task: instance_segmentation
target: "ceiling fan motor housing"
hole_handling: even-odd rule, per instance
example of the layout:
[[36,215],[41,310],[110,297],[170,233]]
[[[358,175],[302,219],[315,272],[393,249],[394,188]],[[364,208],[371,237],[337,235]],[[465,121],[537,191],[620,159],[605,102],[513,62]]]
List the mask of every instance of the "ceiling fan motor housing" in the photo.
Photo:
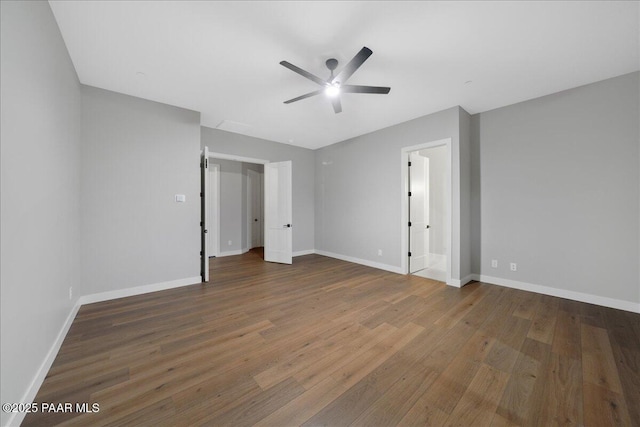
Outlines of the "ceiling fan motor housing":
[[334,58],[329,58],[325,63],[328,69],[332,71],[336,69],[338,65],[338,60],[337,60]]

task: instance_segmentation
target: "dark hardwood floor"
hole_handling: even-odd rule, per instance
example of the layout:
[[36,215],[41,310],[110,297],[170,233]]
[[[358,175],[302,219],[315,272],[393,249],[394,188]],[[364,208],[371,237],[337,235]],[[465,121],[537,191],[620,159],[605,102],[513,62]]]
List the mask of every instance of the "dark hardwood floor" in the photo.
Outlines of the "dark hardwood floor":
[[640,315],[476,282],[459,289],[418,277],[398,275],[317,255],[297,257],[291,267],[263,262],[258,251],[243,255],[211,260],[211,284],[192,286],[82,306],[37,396],[36,402],[99,403],[99,413],[29,413],[22,425],[125,426],[261,425],[265,426],[326,425],[391,426],[462,425],[466,426],[535,425],[640,426]]

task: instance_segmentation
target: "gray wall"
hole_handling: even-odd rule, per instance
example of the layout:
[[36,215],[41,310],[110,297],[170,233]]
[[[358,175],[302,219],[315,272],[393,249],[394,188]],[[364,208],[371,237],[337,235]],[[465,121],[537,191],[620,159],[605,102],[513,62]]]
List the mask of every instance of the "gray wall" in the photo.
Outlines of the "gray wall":
[[471,168],[472,159],[471,138],[471,116],[463,109],[458,107],[459,121],[459,142],[460,150],[459,154],[460,182],[459,186],[460,197],[460,277],[464,282],[468,281],[472,273],[471,256]]
[[[200,171],[199,167],[200,145],[199,113],[90,87],[83,87],[82,159],[83,163],[81,191],[82,201],[82,278],[87,287],[85,294],[105,292],[199,276],[200,228]],[[175,203],[174,194],[186,194],[186,203]]]
[[[80,279],[80,207],[79,202],[81,98],[80,85],[48,3],[44,2],[1,2],[0,3],[1,129],[1,297],[1,402],[20,402],[50,350],[82,290]],[[0,418],[1,425],[6,425],[10,415],[2,411]],[[69,300],[68,289],[73,286],[74,300]]]
[[[307,149],[241,135],[202,126],[202,146],[207,146],[210,152],[214,152],[271,161],[292,161],[293,221],[293,252],[314,250],[314,188],[315,152]],[[221,244],[221,250],[225,250],[225,246]]]
[[[241,229],[242,233],[242,250],[245,251],[249,250],[250,246],[250,242],[248,242],[248,235],[247,231],[249,219],[247,196],[248,198],[248,171],[252,170],[261,174],[264,174],[264,165],[241,162],[242,166],[242,178],[243,182],[242,189],[242,209],[241,213],[242,221]],[[263,222],[264,218],[262,218]]]
[[[401,148],[447,138],[452,138],[452,156],[459,161],[460,107],[455,107],[316,150],[316,248],[324,251],[399,268],[401,264],[401,196],[403,192],[401,174]],[[455,280],[460,278],[460,265],[452,264],[452,275]],[[452,188],[460,187],[460,177],[454,174]],[[455,240],[459,234],[460,225],[451,224]],[[454,207],[460,204],[460,199],[452,201]],[[460,251],[455,243],[452,251]],[[382,256],[378,256],[378,249],[382,249]]]
[[[211,163],[220,164],[220,225],[219,246],[221,254],[224,255],[224,252],[237,251],[242,249],[243,224],[244,224],[242,212],[243,200],[243,186],[242,163],[234,161],[219,159],[210,159]],[[231,245],[227,244],[231,240]]]
[[[640,302],[639,265],[640,220],[639,149],[639,122],[640,72],[626,75],[472,116],[473,142],[473,270],[484,275],[633,302]],[[518,272],[509,271],[508,262],[518,262]],[[491,258],[500,261],[497,270],[490,267]]]

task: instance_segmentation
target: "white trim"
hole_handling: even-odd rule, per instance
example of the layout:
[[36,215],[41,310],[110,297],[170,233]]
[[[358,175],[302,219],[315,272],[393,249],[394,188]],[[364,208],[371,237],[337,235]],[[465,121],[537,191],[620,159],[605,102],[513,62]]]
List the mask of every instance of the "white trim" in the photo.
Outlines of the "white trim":
[[447,286],[448,285],[460,288],[464,286],[470,282],[478,279],[475,279],[475,275],[471,274],[473,275],[469,275],[462,279],[450,279],[450,282],[447,282]]
[[375,268],[388,271],[399,274],[404,274],[403,269],[400,267],[384,264],[362,259],[352,257],[325,251],[317,250],[316,249],[315,253],[321,255],[342,260]]
[[483,275],[472,274],[473,279],[481,282],[517,289],[578,301],[637,313],[640,313],[640,303],[637,303],[621,300],[590,294],[561,289],[500,278]]
[[292,256],[294,257],[307,255],[319,253],[314,249],[309,249],[311,250],[306,250],[293,252]]
[[450,279],[445,283],[449,286],[460,288],[462,287],[461,282],[460,280],[456,279]]
[[[216,184],[214,194],[215,200],[208,200],[208,202],[214,202],[216,210],[212,211],[209,207],[209,214],[214,214],[215,220],[213,226],[215,239],[213,242],[214,252],[207,255],[211,256],[217,256],[220,252],[220,168],[220,164],[210,163],[209,166],[209,173],[215,175],[215,180]],[[214,188],[209,183],[210,190]],[[211,239],[211,234],[207,237]]]
[[269,160],[253,158],[235,155],[221,153],[215,152],[209,152],[209,158],[219,159],[230,160],[241,162],[259,164],[266,164],[271,162]]
[[82,305],[105,301],[115,299],[149,293],[164,290],[190,285],[202,283],[202,278],[199,276],[180,279],[153,284],[145,285],[129,288],[87,295],[83,296],[79,299],[79,303]]
[[200,233],[201,237],[200,266],[202,282],[208,282],[210,273],[208,260],[210,255],[209,252],[209,244],[210,238],[208,234],[210,211],[209,190],[209,183],[210,177],[209,168],[208,147],[205,145],[203,149],[201,161],[201,189],[200,193],[201,215],[200,223],[201,227]]
[[[40,367],[20,401],[24,403],[33,402],[46,377],[79,310],[82,305],[153,292],[201,283],[201,276],[194,277],[125,289],[82,296],[76,301]],[[548,295],[632,312],[640,313],[640,303],[636,303],[583,293],[483,275],[473,274],[461,280],[452,280],[450,285],[460,287],[472,280],[476,280],[481,282]],[[315,253],[321,255],[400,274],[404,274],[402,268],[319,250],[312,249],[295,252],[293,256],[301,256]],[[11,413],[6,425],[20,425],[25,417],[26,413],[22,412]]]
[[[194,284],[201,283],[201,276],[182,279],[148,285],[140,286],[133,288],[87,295],[80,297],[72,308],[50,349],[37,372],[23,396],[20,402],[25,403],[33,402],[46,377],[81,306],[87,304],[163,290]],[[6,424],[7,426],[16,425],[20,425],[26,416],[26,412],[17,412],[11,414]]]
[[[56,357],[81,305],[80,297],[72,308],[50,349],[37,372],[23,396],[19,402],[24,403],[29,403],[33,402],[47,375]],[[26,416],[26,412],[14,412],[9,417],[5,426],[20,425]]]
[[[241,249],[243,250],[236,250],[224,252],[223,252],[218,256],[221,257],[239,255],[249,252],[249,249],[245,248]],[[315,249],[308,249],[310,250],[305,250],[301,251],[293,252],[292,256],[294,257],[301,256],[318,253]]]
[[223,257],[239,255],[243,254],[249,251],[249,249],[245,248],[244,248],[237,250],[225,251],[221,251],[218,256],[219,257]]
[[250,182],[253,178],[250,177],[250,172],[256,172],[251,170],[247,169],[247,173],[245,181],[246,208],[245,237],[244,247],[248,248],[252,248],[252,211],[252,200],[250,200],[252,195],[251,193]]
[[[453,212],[453,202],[454,196],[459,197],[459,193],[453,194],[453,179],[454,173],[453,150],[452,138],[446,138],[430,142],[401,148],[401,182],[402,188],[400,196],[401,198],[401,222],[400,226],[401,240],[401,261],[400,274],[409,274],[408,251],[408,241],[407,237],[409,232],[408,221],[409,216],[408,211],[408,202],[407,198],[408,190],[408,169],[409,153],[421,150],[445,145],[447,149],[448,172],[447,177],[447,206],[449,215],[447,217],[448,240],[447,251],[446,283],[449,285],[459,287],[464,285],[466,278],[462,280],[453,279],[452,269],[453,261],[453,240],[454,232],[453,227],[454,223],[459,224],[460,212]],[[456,265],[460,265],[460,254],[456,253],[457,261]],[[460,247],[459,241],[456,247]],[[453,220],[457,218],[458,222]]]

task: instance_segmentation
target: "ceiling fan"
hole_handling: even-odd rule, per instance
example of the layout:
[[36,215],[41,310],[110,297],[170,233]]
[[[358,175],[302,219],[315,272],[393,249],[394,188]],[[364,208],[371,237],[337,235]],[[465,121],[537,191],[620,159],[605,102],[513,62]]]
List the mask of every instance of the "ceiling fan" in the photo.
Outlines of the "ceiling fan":
[[334,70],[338,67],[338,62],[335,58],[331,58],[326,61],[326,65],[330,72],[330,76],[326,81],[286,61],[281,61],[280,64],[289,69],[314,82],[323,88],[309,93],[308,93],[283,102],[288,104],[320,94],[324,92],[331,100],[335,113],[340,113],[342,109],[340,98],[340,93],[358,93],[381,94],[389,94],[390,87],[365,86],[357,85],[345,85],[346,82],[371,55],[373,53],[368,47],[363,47],[345,67],[334,77]]

